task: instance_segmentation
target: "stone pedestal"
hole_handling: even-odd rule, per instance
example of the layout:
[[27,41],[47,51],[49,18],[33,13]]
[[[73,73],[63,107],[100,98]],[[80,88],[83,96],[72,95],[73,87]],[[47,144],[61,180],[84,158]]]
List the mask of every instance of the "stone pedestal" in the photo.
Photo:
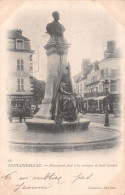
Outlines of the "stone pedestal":
[[54,89],[55,83],[58,83],[59,79],[59,73],[61,76],[64,72],[65,74],[67,63],[68,65],[67,59],[67,55],[69,46],[70,46],[64,38],[51,37],[51,38],[45,46],[47,57],[47,80],[46,84],[45,97],[42,103],[42,105],[38,113],[37,112],[33,119],[26,120],[26,124],[29,130],[30,129],[37,130],[55,132],[53,131],[59,132],[65,130],[63,129],[70,130],[87,130],[90,122],[90,120],[81,119],[79,122],[78,119],[74,122],[67,122],[63,121],[61,125],[61,126],[56,124],[54,120],[51,120],[51,112],[50,114],[52,103],[52,99],[55,94],[53,91]]
[[70,46],[64,38],[56,38],[52,37],[45,46],[47,57],[47,78],[45,94],[44,101],[43,99],[42,105],[39,111],[35,116],[35,118],[48,119],[49,119],[50,121],[51,117],[50,113],[52,100],[53,94],[53,86],[56,81],[57,81],[59,69],[60,71],[60,68],[63,73],[67,64],[67,54],[69,46]]

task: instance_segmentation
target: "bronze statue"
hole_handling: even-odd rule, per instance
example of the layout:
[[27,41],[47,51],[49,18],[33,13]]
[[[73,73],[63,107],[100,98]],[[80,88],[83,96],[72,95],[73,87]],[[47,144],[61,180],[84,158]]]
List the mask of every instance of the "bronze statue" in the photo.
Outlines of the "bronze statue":
[[71,122],[76,120],[77,118],[77,113],[76,100],[75,95],[73,91],[72,86],[70,75],[70,71],[69,66],[67,66],[65,71],[66,72],[61,75],[61,80],[57,81],[60,83],[57,83],[56,92],[54,89],[54,96],[52,102],[51,112],[52,120],[55,120],[56,123],[62,123],[62,120]]
[[46,29],[48,34],[52,37],[58,37],[62,38],[65,36],[63,34],[65,30],[64,26],[58,22],[59,18],[59,12],[58,11],[54,11],[52,14],[52,15],[54,19],[54,21],[48,24],[47,23]]

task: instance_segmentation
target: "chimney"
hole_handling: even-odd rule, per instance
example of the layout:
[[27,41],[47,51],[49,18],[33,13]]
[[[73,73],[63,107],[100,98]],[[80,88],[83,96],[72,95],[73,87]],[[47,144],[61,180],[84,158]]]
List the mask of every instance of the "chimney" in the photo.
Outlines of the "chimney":
[[15,29],[13,30],[22,35],[22,30],[20,29]]
[[112,41],[108,41],[107,44],[107,51],[109,52],[113,52],[116,48],[116,42],[111,40]]
[[108,41],[107,44],[107,50],[105,50],[104,55],[105,60],[106,59],[111,57],[113,53],[114,54],[116,50],[116,42],[112,40],[110,41]]
[[90,59],[83,59],[82,62],[81,66],[81,70],[83,75],[86,75],[88,70],[88,66],[90,65]]

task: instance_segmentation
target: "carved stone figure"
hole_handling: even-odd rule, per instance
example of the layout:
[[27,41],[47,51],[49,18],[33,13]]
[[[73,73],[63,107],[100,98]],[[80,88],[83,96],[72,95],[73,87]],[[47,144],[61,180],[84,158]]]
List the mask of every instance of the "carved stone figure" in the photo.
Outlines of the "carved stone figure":
[[48,24],[47,23],[46,29],[48,34],[52,37],[57,37],[62,38],[65,36],[63,34],[65,30],[64,26],[58,22],[59,18],[59,12],[58,11],[54,11],[52,14],[52,15],[54,19],[54,21]]
[[65,121],[70,121],[68,122],[75,121],[77,118],[77,111],[75,95],[72,88],[72,85],[70,76],[69,67],[67,66],[65,73],[64,72],[61,78],[60,83],[57,83],[56,91],[54,91],[54,96],[53,98],[51,111],[52,119],[55,120],[56,123],[60,123],[64,120]]

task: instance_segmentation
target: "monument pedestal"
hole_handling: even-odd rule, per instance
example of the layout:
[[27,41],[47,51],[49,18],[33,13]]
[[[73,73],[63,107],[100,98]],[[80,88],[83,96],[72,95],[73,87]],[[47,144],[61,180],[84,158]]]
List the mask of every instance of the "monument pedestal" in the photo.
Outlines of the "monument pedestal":
[[65,72],[65,68],[66,68],[68,62],[67,61],[67,57],[68,47],[70,46],[64,38],[60,39],[52,37],[48,42],[47,44],[44,48],[46,49],[47,59],[47,78],[45,94],[44,101],[43,99],[42,105],[39,111],[35,116],[35,118],[48,119],[50,120],[51,119],[51,115],[50,113],[52,102],[54,85],[58,80],[58,74],[61,68],[62,73],[63,72]]
[[35,118],[31,120],[30,119],[26,122],[28,129],[33,130],[41,130],[42,132],[59,133],[65,131],[76,131],[80,130],[83,131],[87,130],[90,122],[90,120],[85,119],[81,118],[79,121],[69,122],[64,121],[64,122],[60,124],[56,124],[54,120],[42,119]]
[[67,54],[69,46],[70,46],[64,38],[52,37],[44,48],[46,49],[47,59],[47,80],[46,84],[45,97],[42,103],[42,105],[40,109],[36,114],[33,119],[30,119],[26,121],[26,126],[27,124],[28,129],[46,131],[54,132],[59,132],[65,130],[72,130],[74,131],[78,129],[83,130],[87,130],[90,122],[90,120],[82,119],[80,119],[79,123],[78,120],[77,120],[73,122],[67,122],[63,121],[60,125],[56,124],[54,120],[51,120],[52,116],[51,114],[52,100],[54,94],[54,90],[55,84],[57,84],[59,80],[59,73],[60,75],[64,73],[65,73],[68,62],[67,61]]

